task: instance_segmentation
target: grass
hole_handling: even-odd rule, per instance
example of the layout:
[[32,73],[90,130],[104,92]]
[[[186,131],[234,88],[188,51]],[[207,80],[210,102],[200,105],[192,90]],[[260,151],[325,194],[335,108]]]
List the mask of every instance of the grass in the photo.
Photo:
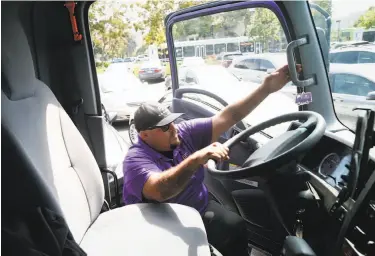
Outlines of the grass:
[[104,67],[97,67],[97,74],[105,73],[103,72],[107,69]]

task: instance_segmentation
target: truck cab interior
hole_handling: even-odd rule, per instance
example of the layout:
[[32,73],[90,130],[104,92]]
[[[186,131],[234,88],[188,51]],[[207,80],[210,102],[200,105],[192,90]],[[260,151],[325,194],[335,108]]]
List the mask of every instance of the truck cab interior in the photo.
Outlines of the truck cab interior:
[[[50,255],[146,255],[222,255],[209,245],[201,217],[197,211],[184,205],[172,204],[137,204],[124,206],[121,201],[122,181],[122,158],[126,153],[126,146],[110,125],[102,108],[88,19],[91,2],[1,2],[1,48],[2,72],[1,76],[2,178],[2,250],[10,255],[30,255],[37,251]],[[315,28],[309,3],[304,1],[218,1],[178,11],[168,15],[165,20],[173,92],[172,110],[186,113],[185,118],[206,117],[214,114],[184,98],[185,94],[196,93],[212,97],[224,105],[226,101],[204,89],[179,88],[177,65],[173,41],[173,26],[182,21],[242,9],[267,8],[277,16],[283,28],[288,45],[287,54],[292,79],[298,93],[307,92],[313,94],[313,102],[298,106],[295,112],[282,114],[263,120],[252,127],[242,121],[220,138],[230,149],[232,163],[217,164],[209,160],[205,180],[213,199],[242,216],[247,221],[249,246],[271,255],[349,255],[375,255],[375,161],[374,110],[358,110],[357,130],[350,130],[337,118],[330,89],[327,68],[328,56],[324,32]],[[287,121],[289,127],[277,137],[266,136],[264,130]],[[294,68],[296,62],[303,65],[303,74],[298,76]],[[56,220],[62,220],[57,233]],[[230,169],[231,164],[236,164],[240,168]]]

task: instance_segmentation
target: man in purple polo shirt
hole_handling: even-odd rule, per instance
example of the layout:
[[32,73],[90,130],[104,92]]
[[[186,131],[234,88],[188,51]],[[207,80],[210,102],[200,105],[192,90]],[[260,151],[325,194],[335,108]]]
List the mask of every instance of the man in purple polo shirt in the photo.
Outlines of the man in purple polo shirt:
[[[172,113],[159,104],[148,103],[140,106],[135,113],[134,118],[135,126],[139,134],[138,142],[130,148],[124,162],[124,178],[123,199],[126,204],[131,204],[145,202],[167,202],[183,204],[194,208],[199,211],[202,216],[206,229],[209,243],[219,250],[224,256],[229,255],[241,256],[248,255],[246,225],[244,220],[236,214],[226,209],[214,201],[209,201],[207,189],[203,182],[204,178],[204,164],[211,158],[219,161],[228,160],[228,148],[217,142],[218,137],[241,120],[260,104],[268,95],[282,88],[290,79],[288,73],[288,66],[286,65],[265,78],[263,84],[255,91],[243,99],[228,106],[211,118],[204,118],[185,121],[175,125],[174,121],[183,114],[177,113]],[[300,72],[301,68],[298,64],[297,68]]]

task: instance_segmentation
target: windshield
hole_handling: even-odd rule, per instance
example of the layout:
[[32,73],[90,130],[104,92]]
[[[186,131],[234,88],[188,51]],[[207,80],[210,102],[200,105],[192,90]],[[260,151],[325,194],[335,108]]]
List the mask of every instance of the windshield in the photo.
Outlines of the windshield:
[[[199,17],[175,23],[172,30],[174,46],[180,50],[179,58],[199,58],[203,62],[197,67],[186,69],[184,65],[178,66],[178,76],[180,85],[185,83],[191,86],[197,86],[219,97],[229,104],[236,102],[252,92],[262,83],[269,71],[280,67],[280,63],[287,64],[286,51],[287,41],[281,23],[274,12],[265,8],[258,7],[231,11]],[[289,87],[268,97],[249,115],[244,119],[245,123],[251,126],[283,114],[298,111],[298,106],[295,102],[296,86],[287,86]],[[211,111],[219,110],[224,107],[219,101],[207,96],[197,93],[191,93],[184,95],[189,99],[199,99],[199,104]],[[263,132],[275,137],[285,132],[289,124],[285,123],[281,125],[269,128]]]
[[[358,112],[352,110],[357,107],[375,107],[375,102],[366,98],[375,88],[375,79],[374,75],[375,65],[375,38],[370,36],[375,30],[375,3],[370,1],[309,1],[313,17],[317,30],[322,29],[326,38],[321,37],[319,40],[326,40],[328,44],[327,54],[329,61],[327,68],[332,96],[336,115],[340,122],[353,131],[355,131]],[[324,12],[318,10],[321,8]],[[329,22],[331,19],[331,27]]]

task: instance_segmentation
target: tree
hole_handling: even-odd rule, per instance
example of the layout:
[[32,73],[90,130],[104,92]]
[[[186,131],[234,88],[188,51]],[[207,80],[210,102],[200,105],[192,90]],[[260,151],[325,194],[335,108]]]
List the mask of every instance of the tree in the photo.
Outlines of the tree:
[[94,52],[95,55],[100,54],[103,58],[107,60],[111,58],[123,56],[127,50],[130,33],[130,27],[126,21],[125,13],[126,13],[126,5],[120,5],[116,8],[110,7],[104,2],[100,1],[96,1],[91,7],[89,13],[89,19],[90,31]]
[[371,6],[363,15],[362,14],[359,18],[355,23],[354,27],[362,27],[366,29],[372,28],[375,27],[375,6]]
[[251,14],[249,25],[247,27],[247,34],[252,41],[259,42],[263,45],[265,51],[268,51],[270,41],[276,41],[280,40],[281,25],[275,14],[271,11],[267,9],[263,8],[256,8],[252,16]]
[[162,1],[158,0],[148,0],[144,3],[137,3],[130,6],[137,12],[141,21],[134,24],[135,31],[142,31],[144,35],[144,40],[147,45],[155,44],[159,45],[166,42],[164,20],[166,16],[171,12],[181,9],[200,4],[205,2],[205,0],[166,0]]
[[136,50],[136,55],[138,56],[139,55],[143,55],[146,51],[148,47],[147,45],[143,45]]
[[126,49],[125,50],[126,56],[133,56],[135,52],[136,46],[137,46],[135,40],[133,38],[129,37],[127,41]]

